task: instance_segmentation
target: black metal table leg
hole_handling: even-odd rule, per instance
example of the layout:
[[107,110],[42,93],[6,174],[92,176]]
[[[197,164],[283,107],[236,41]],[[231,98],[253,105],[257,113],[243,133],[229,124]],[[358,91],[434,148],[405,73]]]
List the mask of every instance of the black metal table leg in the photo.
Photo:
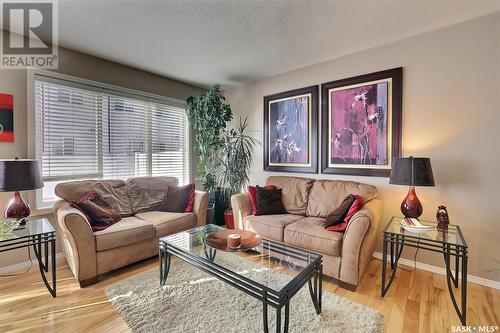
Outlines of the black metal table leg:
[[458,270],[456,267],[456,274],[454,280],[451,271],[451,257],[452,253],[451,251],[450,244],[446,244],[444,248],[445,265],[447,285],[450,296],[455,310],[458,316],[461,321],[462,325],[466,326],[466,319],[467,277],[467,257],[466,253],[457,247],[454,254],[457,258],[462,257],[462,269],[461,302],[461,310],[459,307],[456,300],[455,296],[453,292],[452,283],[457,287],[458,285]]
[[[48,240],[42,240],[40,235],[33,239],[33,247],[38,263],[40,274],[44,283],[44,284],[53,297],[56,297],[56,257],[55,242],[55,238]],[[47,281],[46,273],[48,273],[48,252],[49,242],[51,249],[51,262],[52,284],[51,286],[48,280]],[[44,257],[42,253],[42,243],[44,247],[43,251],[45,255],[45,264],[43,261]]]
[[387,239],[385,234],[384,233],[383,246],[382,261],[381,288],[381,296],[383,297],[385,294],[386,274],[387,264]]
[[267,296],[267,292],[264,291],[263,300],[263,323],[264,333],[269,333],[268,322],[268,315]]
[[[311,298],[313,302],[317,314],[321,314],[322,298],[322,265],[320,265],[317,269],[317,270],[313,277],[310,277],[312,278],[308,280],[308,286]],[[310,281],[313,280],[312,282]]]
[[[462,313],[462,317],[460,318],[462,322],[462,325],[466,326],[466,322],[467,300],[467,265],[468,257],[464,250],[463,252],[462,263],[462,282],[461,291]],[[457,273],[458,275],[458,270]]]
[[395,269],[394,268],[394,243],[391,242],[390,245],[390,262],[391,270]]
[[[397,268],[398,262],[401,256],[404,245],[404,241],[405,239],[403,235],[400,241],[399,235],[395,235],[395,240],[391,239],[388,240],[385,235],[384,238],[383,259],[382,266],[383,264],[382,271],[382,279],[381,292],[381,296],[384,297],[393,282]],[[391,275],[387,284],[387,286],[385,285],[386,281],[386,273],[387,251],[387,242],[391,242],[391,244],[395,241],[395,248],[394,267],[392,270]]]
[[165,246],[161,246],[160,249],[160,284],[162,287],[165,283],[167,279],[170,268],[171,259],[171,255],[168,251]]

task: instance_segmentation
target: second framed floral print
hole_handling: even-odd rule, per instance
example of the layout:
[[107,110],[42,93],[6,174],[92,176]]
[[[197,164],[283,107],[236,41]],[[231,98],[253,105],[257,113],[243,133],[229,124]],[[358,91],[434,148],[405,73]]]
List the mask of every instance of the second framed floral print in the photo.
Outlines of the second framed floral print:
[[318,112],[318,86],[311,86],[264,97],[264,170],[271,171],[317,173]]
[[401,119],[402,97],[402,67],[387,70],[321,84],[322,106],[322,173],[343,174],[348,175],[389,177],[393,158],[399,157],[401,150]]

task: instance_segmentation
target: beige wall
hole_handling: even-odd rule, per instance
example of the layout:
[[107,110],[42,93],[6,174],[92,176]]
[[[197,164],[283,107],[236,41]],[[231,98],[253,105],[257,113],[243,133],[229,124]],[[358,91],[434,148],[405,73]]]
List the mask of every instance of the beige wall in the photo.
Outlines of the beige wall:
[[[500,168],[500,108],[498,100],[500,95],[500,13],[491,15],[340,58],[296,70],[226,91],[228,101],[236,113],[249,118],[256,137],[262,140],[263,96],[284,91],[399,66],[404,67],[403,116],[403,155],[430,156],[437,186],[432,188],[416,188],[424,207],[423,219],[434,220],[437,204],[447,205],[452,223],[460,225],[470,248],[469,272],[474,275],[500,282],[500,254],[498,249],[500,236],[500,204],[499,199],[500,183],[498,175]],[[381,250],[381,240],[382,228],[392,215],[400,215],[399,206],[407,191],[405,187],[388,185],[388,178],[366,177],[355,177],[316,174],[313,178],[347,179],[372,184],[378,187],[380,196],[384,203],[384,210],[378,242],[377,251]],[[252,183],[263,184],[266,178],[274,173],[263,171],[262,149],[258,148],[251,178]],[[443,267],[443,257],[437,254],[420,251],[418,261]],[[404,254],[408,258],[414,257],[412,250]]]
[[[189,96],[201,92],[200,88],[122,65],[63,48],[59,48],[59,68],[56,72],[123,87],[184,100]],[[28,158],[27,113],[27,70],[0,69],[0,92],[14,95],[14,117],[15,143],[0,143],[0,159],[5,159],[17,157]],[[26,249],[0,253],[0,268],[27,260]],[[0,193],[0,209],[2,209],[10,198],[13,193]],[[23,193],[23,197],[27,198],[27,194]]]

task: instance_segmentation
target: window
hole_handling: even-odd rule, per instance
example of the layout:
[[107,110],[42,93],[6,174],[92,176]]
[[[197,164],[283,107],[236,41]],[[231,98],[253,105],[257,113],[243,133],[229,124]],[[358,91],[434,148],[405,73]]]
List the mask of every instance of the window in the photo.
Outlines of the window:
[[37,208],[50,207],[56,199],[54,189],[58,182],[87,179],[125,179],[138,176],[173,176],[178,178],[181,185],[190,182],[189,127],[182,102],[152,98],[148,95],[133,93],[58,79],[36,74],[35,79],[36,143],[36,155],[40,162],[42,175],[46,186],[37,192]]

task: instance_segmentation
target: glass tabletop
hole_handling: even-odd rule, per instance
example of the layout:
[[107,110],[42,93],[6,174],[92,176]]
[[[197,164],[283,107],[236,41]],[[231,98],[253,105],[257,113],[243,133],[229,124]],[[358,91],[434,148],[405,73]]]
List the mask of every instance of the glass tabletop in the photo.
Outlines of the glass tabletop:
[[[0,233],[0,242],[9,240],[22,238],[51,233],[54,233],[55,231],[53,227],[49,221],[45,218],[38,219],[28,220],[24,228],[18,228],[11,231],[7,233]],[[1,219],[0,223],[2,223]]]
[[384,233],[389,233],[394,235],[398,235],[423,240],[448,244],[465,247],[467,247],[466,242],[458,225],[449,224],[447,231],[441,231],[436,229],[437,223],[428,221],[418,220],[423,225],[433,226],[434,228],[428,232],[420,233],[414,233],[404,229],[400,223],[403,218],[401,217],[392,217],[390,222],[389,222],[384,230]]
[[209,224],[204,226],[161,238],[168,246],[172,246],[188,254],[203,258],[209,263],[215,264],[247,278],[255,282],[279,293],[289,283],[302,272],[313,265],[316,261],[321,259],[320,255],[272,241],[264,239],[257,247],[251,250],[242,252],[228,252],[220,250],[215,250],[217,251],[213,261],[208,259],[209,255],[207,253],[211,248],[205,244],[205,238],[211,233],[224,230],[224,228],[213,224]]

